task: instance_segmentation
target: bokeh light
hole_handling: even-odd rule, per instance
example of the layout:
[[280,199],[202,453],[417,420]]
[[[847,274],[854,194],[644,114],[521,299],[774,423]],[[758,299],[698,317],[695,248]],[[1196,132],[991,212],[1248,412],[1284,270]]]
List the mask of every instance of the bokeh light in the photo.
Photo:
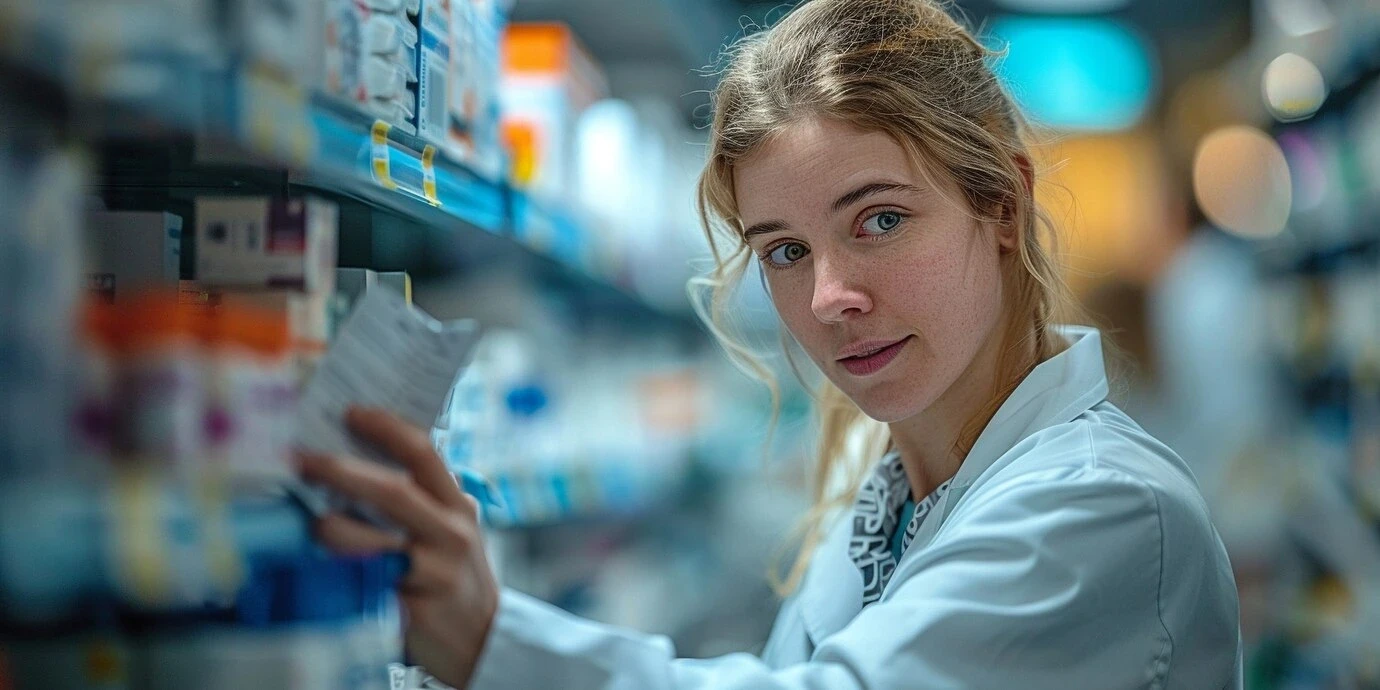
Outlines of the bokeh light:
[[1206,136],[1199,145],[1193,165],[1193,186],[1198,203],[1208,218],[1225,230],[1247,237],[1261,238],[1279,234],[1286,225],[1292,201],[1290,173],[1284,154],[1274,140],[1258,129],[1243,125],[1234,125],[1217,130]]
[[1292,53],[1285,53],[1272,60],[1264,72],[1262,85],[1265,101],[1271,112],[1279,121],[1290,122],[1310,117],[1322,106],[1327,94],[1327,88],[1322,74],[1316,65],[1305,57]]

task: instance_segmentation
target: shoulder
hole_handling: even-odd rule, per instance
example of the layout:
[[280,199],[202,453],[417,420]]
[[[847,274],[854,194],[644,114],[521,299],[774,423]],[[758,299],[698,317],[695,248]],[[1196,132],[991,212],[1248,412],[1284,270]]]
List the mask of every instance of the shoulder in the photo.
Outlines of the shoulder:
[[1191,623],[1202,626],[1204,616],[1222,623],[1220,632],[1234,629],[1236,592],[1228,558],[1193,475],[1183,460],[1110,403],[1099,404],[1070,422],[1045,429],[1020,442],[977,479],[960,500],[943,527],[953,537],[1009,530],[1059,557],[1070,558],[1118,583],[1148,575],[1154,579],[1161,616],[1170,629]]
[[1145,431],[1115,405],[1105,402],[1093,407],[1069,422],[1049,427],[1029,436],[1005,453],[973,483],[969,493],[975,498],[1002,493],[1017,487],[1025,487],[1037,491],[1054,491],[1081,486],[1114,485],[1138,486],[1143,500],[1157,504],[1160,511],[1171,511],[1210,525],[1208,509],[1190,468],[1174,451]]
[[1069,422],[1044,429],[1019,443],[981,474],[958,500],[940,531],[952,536],[991,529],[1013,530],[1056,549],[1061,542],[1079,546],[1079,557],[1094,562],[1104,558],[1112,571],[1127,565],[1126,552],[1156,553],[1159,566],[1170,572],[1186,563],[1200,563],[1205,575],[1215,578],[1231,574],[1227,557],[1193,475],[1183,460],[1110,403],[1101,403]]

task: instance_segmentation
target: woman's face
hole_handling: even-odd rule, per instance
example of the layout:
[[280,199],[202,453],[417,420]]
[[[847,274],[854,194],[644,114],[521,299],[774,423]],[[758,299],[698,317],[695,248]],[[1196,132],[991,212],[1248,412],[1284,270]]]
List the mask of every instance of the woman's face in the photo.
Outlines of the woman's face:
[[[937,191],[911,163],[903,148],[885,133],[863,131],[833,120],[811,119],[793,125],[735,166],[735,193],[749,245],[761,261],[772,299],[786,327],[823,372],[869,416],[881,422],[897,422],[928,410],[957,383],[996,333],[1003,309],[999,260],[1002,249],[1014,247],[1014,234],[973,219],[955,187]],[[933,170],[930,179],[945,179]]]

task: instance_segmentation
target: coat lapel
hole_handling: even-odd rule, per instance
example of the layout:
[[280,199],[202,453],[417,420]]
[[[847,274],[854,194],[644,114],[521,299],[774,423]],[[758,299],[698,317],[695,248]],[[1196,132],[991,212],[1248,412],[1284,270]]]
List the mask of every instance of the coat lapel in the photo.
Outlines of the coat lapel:
[[1060,332],[1070,344],[1065,351],[1036,366],[1005,402],[982,432],[954,478],[950,489],[932,511],[907,550],[908,555],[924,548],[974,484],[1004,455],[1024,439],[1043,429],[1071,421],[1107,398],[1108,386],[1099,332],[1083,327],[1063,327]]
[[[1017,388],[984,429],[944,496],[939,500],[906,551],[907,557],[925,548],[957,505],[993,464],[1020,441],[1042,429],[1070,421],[1106,399],[1108,390],[1099,332],[1083,327],[1066,327],[1060,332],[1071,344],[1064,352],[1037,366]],[[797,597],[805,630],[815,646],[847,625],[863,608],[863,583],[861,573],[847,554],[852,527],[851,508],[834,526],[816,550]]]

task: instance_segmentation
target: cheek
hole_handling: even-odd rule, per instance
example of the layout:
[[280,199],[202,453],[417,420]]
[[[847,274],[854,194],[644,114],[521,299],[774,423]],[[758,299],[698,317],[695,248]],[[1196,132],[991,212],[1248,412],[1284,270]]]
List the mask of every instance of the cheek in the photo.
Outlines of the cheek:
[[783,323],[796,339],[804,343],[822,324],[815,318],[811,306],[813,295],[813,282],[806,276],[802,276],[805,272],[801,270],[782,272],[761,268],[766,274],[765,281],[771,300]]
[[889,276],[878,291],[881,298],[879,308],[904,322],[920,336],[931,358],[961,368],[975,353],[991,332],[1000,315],[1002,298],[998,253],[973,229],[964,229],[945,242],[936,242],[921,252],[909,253],[904,265],[874,267],[874,275]]

